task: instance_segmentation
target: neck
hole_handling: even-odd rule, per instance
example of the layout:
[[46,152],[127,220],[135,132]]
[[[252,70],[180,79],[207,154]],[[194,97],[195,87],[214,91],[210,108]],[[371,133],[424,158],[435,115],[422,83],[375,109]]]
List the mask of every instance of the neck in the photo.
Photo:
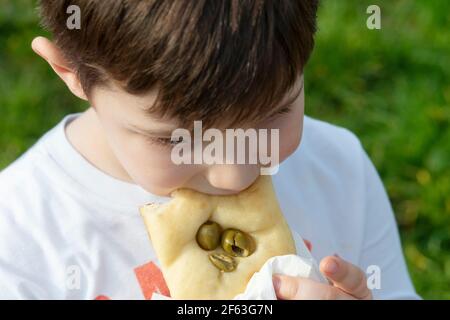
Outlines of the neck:
[[94,109],[91,107],[81,115],[67,125],[65,130],[67,138],[74,148],[89,162],[103,172],[113,177],[127,182],[131,182],[131,179],[120,163],[110,147],[103,130],[100,122]]

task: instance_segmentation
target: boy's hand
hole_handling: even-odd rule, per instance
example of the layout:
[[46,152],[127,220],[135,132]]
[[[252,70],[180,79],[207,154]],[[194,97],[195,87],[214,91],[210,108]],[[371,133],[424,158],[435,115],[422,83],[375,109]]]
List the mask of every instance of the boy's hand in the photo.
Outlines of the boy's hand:
[[275,291],[278,299],[285,300],[313,300],[317,299],[324,300],[340,300],[357,299],[368,300],[372,299],[371,291],[367,288],[366,276],[362,270],[337,256],[328,256],[323,259],[320,264],[320,271],[330,280],[331,284],[323,284],[309,279],[297,277],[293,277],[282,275],[274,275],[273,280]]

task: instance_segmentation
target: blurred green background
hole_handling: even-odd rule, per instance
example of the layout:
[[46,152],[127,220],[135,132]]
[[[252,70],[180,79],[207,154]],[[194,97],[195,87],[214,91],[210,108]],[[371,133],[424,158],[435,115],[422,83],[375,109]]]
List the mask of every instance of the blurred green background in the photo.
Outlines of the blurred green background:
[[[394,206],[410,273],[417,290],[424,298],[450,299],[450,82],[450,2],[439,0],[418,1],[408,0],[384,1],[342,0],[322,0],[319,16],[319,29],[316,40],[316,49],[306,71],[306,114],[349,128],[358,135],[380,173]],[[65,114],[83,110],[85,106],[70,94],[45,63],[31,51],[30,42],[34,36],[47,34],[40,29],[35,9],[36,2],[31,0],[0,0],[0,169],[5,167],[27,149],[45,132],[54,126]],[[381,7],[382,30],[369,30],[366,26],[366,9],[372,3]]]

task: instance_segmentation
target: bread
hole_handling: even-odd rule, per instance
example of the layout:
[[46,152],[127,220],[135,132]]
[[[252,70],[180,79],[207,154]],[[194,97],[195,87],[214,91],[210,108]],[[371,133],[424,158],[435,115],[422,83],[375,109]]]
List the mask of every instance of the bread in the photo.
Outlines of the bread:
[[[296,253],[293,237],[279,207],[273,188],[270,176],[260,176],[250,187],[236,195],[224,196],[207,195],[188,189],[181,189],[174,192],[172,200],[164,204],[151,204],[144,206],[140,209],[154,249],[160,262],[163,274],[173,299],[231,299],[238,294],[244,291],[247,284],[254,273],[259,270],[268,259],[274,256]],[[217,222],[223,229],[232,228],[240,230],[249,235],[255,242],[255,251],[247,257],[234,257],[237,264],[236,269],[230,272],[224,272],[220,270],[211,262],[209,256],[212,252],[225,253],[220,245],[212,251],[208,251],[201,248],[196,239],[198,229],[207,221]]]

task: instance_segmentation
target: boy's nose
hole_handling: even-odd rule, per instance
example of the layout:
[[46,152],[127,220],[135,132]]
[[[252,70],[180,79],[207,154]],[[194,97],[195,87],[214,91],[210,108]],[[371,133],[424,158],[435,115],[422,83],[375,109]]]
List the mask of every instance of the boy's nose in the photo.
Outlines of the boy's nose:
[[209,167],[206,173],[206,177],[211,186],[215,188],[233,192],[233,193],[237,193],[245,189],[253,183],[256,179],[260,173],[259,166],[255,165],[236,165],[214,165]]

